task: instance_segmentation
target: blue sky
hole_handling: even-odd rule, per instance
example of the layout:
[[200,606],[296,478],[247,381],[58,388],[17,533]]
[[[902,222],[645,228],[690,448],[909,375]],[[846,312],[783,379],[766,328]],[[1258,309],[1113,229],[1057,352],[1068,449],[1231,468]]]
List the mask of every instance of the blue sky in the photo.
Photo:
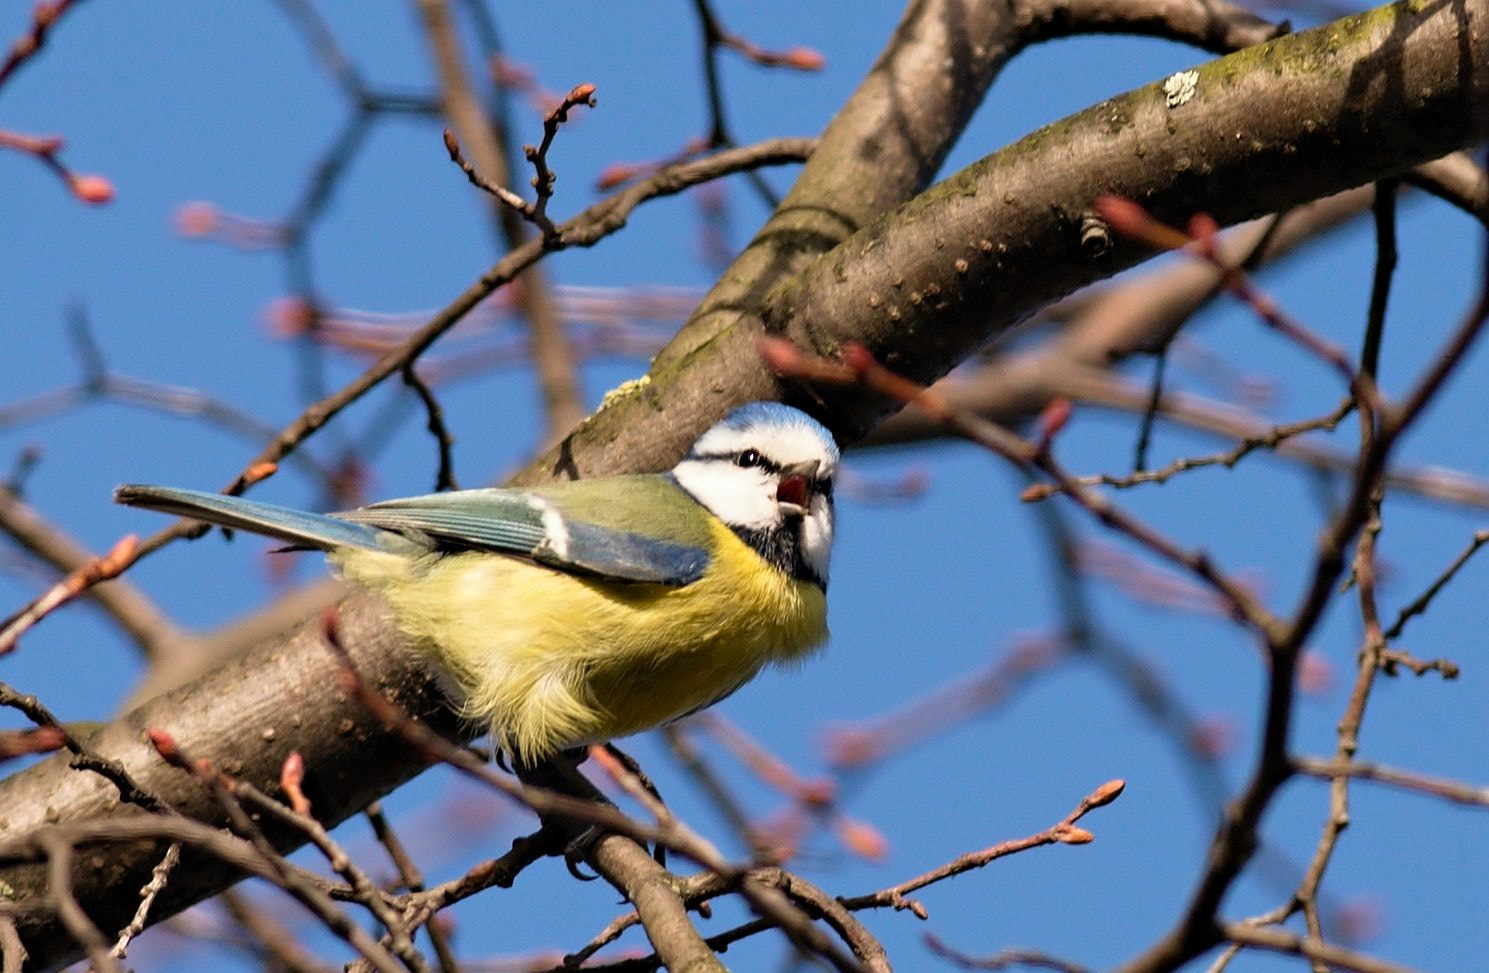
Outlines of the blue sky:
[[[247,218],[285,215],[349,111],[274,3],[83,4],[60,25],[43,55],[0,91],[0,128],[66,136],[66,162],[114,181],[116,201],[85,208],[31,158],[0,151],[0,336],[0,407],[76,381],[80,369],[67,337],[68,308],[82,308],[111,370],[197,390],[282,427],[306,404],[301,351],[267,333],[265,311],[292,288],[280,256],[182,238],[172,222],[182,205],[202,199]],[[891,849],[883,863],[863,863],[821,834],[809,841],[799,869],[836,895],[878,890],[965,852],[1047,827],[1107,778],[1127,778],[1127,793],[1083,822],[1098,836],[1092,846],[1040,849],[922,892],[930,922],[887,911],[866,917],[903,969],[935,968],[919,937],[926,931],[971,954],[1024,945],[1098,967],[1128,959],[1172,925],[1192,888],[1214,821],[1177,750],[1100,667],[1074,662],[1033,678],[1004,704],[841,786],[846,812],[882,831]],[[923,470],[929,489],[912,503],[843,502],[833,579],[830,649],[798,671],[766,674],[721,711],[806,774],[823,773],[826,730],[871,719],[979,671],[1059,622],[1047,546],[1018,474],[966,444],[851,456],[854,474],[883,483]],[[561,133],[553,155],[560,217],[595,200],[594,180],[608,164],[669,156],[705,127],[705,101],[689,4],[605,5],[586,16],[554,18],[543,4],[496,9],[508,52],[552,92],[592,81],[599,105]],[[315,282],[334,305],[388,313],[437,308],[494,259],[486,208],[446,159],[435,122],[393,117],[377,123],[310,236]],[[1330,908],[1365,917],[1360,948],[1425,969],[1469,969],[1489,948],[1482,917],[1489,815],[1362,783],[1353,788],[1353,819],[1326,881]],[[42,453],[26,484],[29,501],[97,550],[159,521],[108,503],[114,483],[139,480],[213,489],[228,481],[262,445],[189,420],[102,403],[0,431],[0,470],[33,443]],[[1253,457],[1233,471],[1206,471],[1117,497],[1126,508],[1258,582],[1273,608],[1290,608],[1305,583],[1328,485],[1273,457]],[[1361,758],[1484,784],[1489,764],[1479,596],[1489,568],[1473,562],[1401,643],[1418,656],[1455,659],[1463,677],[1382,680],[1370,707]],[[730,28],[767,47],[812,46],[828,60],[820,74],[768,71],[725,57],[731,121],[740,141],[819,132],[884,44],[899,10],[878,0],[855,5],[734,2],[719,9]],[[1228,790],[1248,775],[1264,675],[1251,640],[1214,615],[1159,609],[1092,579],[1087,592],[1104,630],[1152,667],[1186,706],[1233,741],[1218,765]],[[950,172],[1051,119],[1206,58],[1160,41],[1093,39],[1045,45],[1021,56],[1001,78],[949,162]],[[1406,388],[1468,304],[1478,241],[1469,219],[1430,200],[1406,198],[1401,209],[1401,260],[1382,357],[1386,393]],[[112,713],[141,671],[131,646],[91,608],[75,605],[44,621],[1,666],[0,680],[40,696],[67,720]],[[459,946],[466,957],[577,949],[618,911],[612,889],[575,883],[551,861],[458,909]],[[699,205],[687,197],[647,205],[620,236],[544,265],[560,285],[625,289],[707,287],[713,270],[699,254]],[[212,537],[153,556],[130,576],[182,623],[205,630],[252,610],[277,593],[258,540]],[[540,427],[531,375],[508,367],[440,389],[465,484],[497,480],[532,452]],[[523,822],[496,799],[436,772],[389,802],[440,880],[501,849]],[[1373,253],[1368,225],[1336,233],[1263,281],[1293,315],[1343,347],[1359,345]],[[1276,382],[1269,416],[1281,422],[1322,413],[1339,400],[1339,383],[1242,312],[1222,306],[1196,320],[1192,338],[1241,372]],[[379,498],[428,490],[435,456],[415,406],[380,395],[351,410],[309,448],[323,462],[375,434],[369,494]],[[1386,616],[1418,593],[1482,525],[1483,514],[1399,495],[1386,501],[1382,551]],[[424,90],[430,81],[428,52],[409,5],[324,3],[338,40],[378,90]],[[1272,909],[1293,886],[1328,812],[1325,784],[1295,781],[1266,818],[1269,856],[1226,902],[1229,918]],[[1401,459],[1489,476],[1482,435],[1489,364],[1478,350],[1404,445]],[[1330,754],[1361,634],[1353,599],[1336,602],[1310,646],[1335,674],[1330,687],[1299,702],[1298,751]],[[1079,409],[1058,450],[1070,470],[1124,472],[1131,463],[1134,418]],[[634,746],[683,816],[740,853],[654,740]],[[22,605],[48,583],[0,547],[0,612]],[[584,365],[587,404],[645,369],[643,359],[605,358]],[[207,955],[157,932],[131,953],[141,969],[165,969]],[[741,246],[765,214],[746,184],[729,182],[730,242]],[[312,481],[288,469],[255,495],[306,506],[322,500]],[[1153,459],[1210,453],[1226,444],[1161,427]],[[781,963],[781,943],[767,938],[727,954],[739,970]],[[777,812],[778,798],[731,770],[752,811]],[[334,356],[322,364],[327,388],[354,377],[359,363]],[[514,117],[524,140],[536,140],[541,118],[518,100]],[[1134,553],[1067,508],[1082,536]],[[1284,969],[1293,962],[1246,955],[1232,970]],[[20,32],[25,4],[4,9],[0,37]],[[1216,394],[1194,370],[1174,368],[1179,386]],[[345,840],[372,858],[363,825],[351,824]],[[385,407],[408,413],[389,435],[378,432]],[[301,557],[295,576],[309,581],[320,567]],[[1357,434],[1348,422],[1334,438],[1347,450]],[[766,175],[779,190],[790,184],[788,168]],[[730,909],[705,928],[726,929]]]

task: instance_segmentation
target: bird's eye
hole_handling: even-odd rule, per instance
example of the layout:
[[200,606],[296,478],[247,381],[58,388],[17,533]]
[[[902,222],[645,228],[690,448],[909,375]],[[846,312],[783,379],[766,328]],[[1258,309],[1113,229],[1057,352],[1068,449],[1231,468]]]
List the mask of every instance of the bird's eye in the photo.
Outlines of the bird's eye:
[[761,465],[762,457],[758,450],[752,449],[747,449],[739,453],[735,459],[736,465],[742,468],[751,468]]
[[814,487],[814,491],[825,498],[831,500],[833,496],[833,480],[830,478],[825,478],[817,481]]

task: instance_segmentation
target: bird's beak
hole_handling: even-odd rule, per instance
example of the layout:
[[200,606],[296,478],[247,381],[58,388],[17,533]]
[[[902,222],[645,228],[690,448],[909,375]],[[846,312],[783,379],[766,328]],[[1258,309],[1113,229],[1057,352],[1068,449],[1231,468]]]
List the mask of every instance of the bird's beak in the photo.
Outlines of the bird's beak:
[[777,487],[777,498],[780,509],[787,515],[801,516],[806,514],[812,495],[812,490],[820,464],[818,460],[810,460],[784,468]]

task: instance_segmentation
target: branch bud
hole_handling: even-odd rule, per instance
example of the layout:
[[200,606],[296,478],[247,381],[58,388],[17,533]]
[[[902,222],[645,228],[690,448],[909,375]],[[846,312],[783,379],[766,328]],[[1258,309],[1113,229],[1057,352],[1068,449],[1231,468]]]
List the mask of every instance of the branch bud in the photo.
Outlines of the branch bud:
[[296,812],[305,815],[310,814],[311,806],[302,789],[305,771],[303,756],[297,751],[291,751],[286,757],[281,768],[280,781],[281,787],[289,799],[291,805]]
[[888,854],[888,843],[880,831],[872,825],[845,817],[840,819],[835,826],[839,839],[848,850],[869,861],[876,862],[882,861]]
[[161,757],[172,765],[178,766],[182,765],[182,756],[178,745],[173,736],[167,731],[159,727],[152,727],[147,731],[150,743]]
[[72,176],[69,181],[71,190],[79,200],[92,205],[101,205],[109,203],[114,198],[115,190],[112,183],[105,177],[98,175],[87,174]]
[[1119,778],[1108,781],[1099,787],[1087,797],[1086,802],[1090,808],[1102,807],[1110,803],[1122,794],[1125,788],[1125,780]]
[[245,486],[255,484],[274,475],[279,468],[277,463],[267,461],[250,466],[243,474],[243,482]]
[[819,71],[825,66],[825,57],[819,52],[814,49],[802,46],[792,48],[781,55],[779,63],[797,70],[808,71]]

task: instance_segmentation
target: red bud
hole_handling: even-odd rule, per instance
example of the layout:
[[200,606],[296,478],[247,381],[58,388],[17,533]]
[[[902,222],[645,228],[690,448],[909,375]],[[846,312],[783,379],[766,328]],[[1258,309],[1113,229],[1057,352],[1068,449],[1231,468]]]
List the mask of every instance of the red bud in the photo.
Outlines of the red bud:
[[278,463],[266,461],[249,467],[243,475],[244,485],[252,485],[272,476],[278,471]]
[[842,844],[858,856],[867,860],[876,862],[881,861],[888,855],[888,844],[882,833],[869,824],[842,817],[836,822],[835,829]]
[[220,214],[216,206],[209,202],[197,201],[185,203],[177,209],[174,220],[177,232],[186,237],[205,237],[215,232],[219,227]]
[[108,203],[114,198],[115,190],[112,184],[107,178],[97,175],[79,175],[71,178],[70,182],[72,191],[77,198],[84,202],[94,205],[100,205]]
[[1041,413],[1038,421],[1039,437],[1043,445],[1047,446],[1052,440],[1068,423],[1073,413],[1073,405],[1069,398],[1059,397],[1050,401]]
[[1190,235],[1199,240],[1209,240],[1219,233],[1220,227],[1217,221],[1207,213],[1197,213],[1190,218],[1189,229]]
[[305,767],[303,758],[298,751],[291,751],[286,757],[281,768],[280,783],[294,810],[301,814],[309,814],[311,809],[310,803],[302,791]]
[[825,58],[821,53],[811,48],[798,46],[787,51],[780,57],[780,63],[795,69],[805,71],[814,71],[821,70],[825,65]]
[[153,727],[148,730],[148,737],[150,742],[163,759],[171,763],[178,763],[181,758],[179,747],[171,734],[167,731],[158,727]]
[[631,180],[639,170],[637,166],[626,163],[613,163],[603,169],[596,181],[596,187],[600,190],[606,190],[614,188]]
[[803,356],[797,347],[787,339],[775,337],[762,337],[757,342],[757,348],[762,358],[769,367],[778,372],[790,372],[800,365]]
[[861,377],[878,364],[872,354],[865,346],[856,342],[845,342],[840,350],[840,355],[845,364]]

